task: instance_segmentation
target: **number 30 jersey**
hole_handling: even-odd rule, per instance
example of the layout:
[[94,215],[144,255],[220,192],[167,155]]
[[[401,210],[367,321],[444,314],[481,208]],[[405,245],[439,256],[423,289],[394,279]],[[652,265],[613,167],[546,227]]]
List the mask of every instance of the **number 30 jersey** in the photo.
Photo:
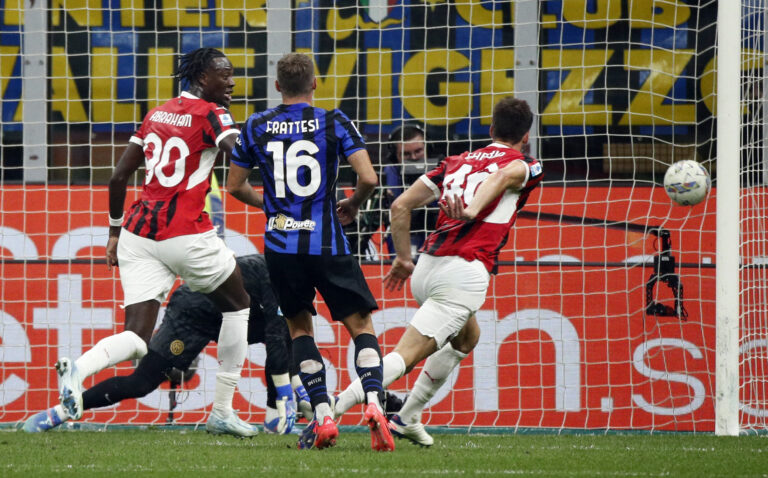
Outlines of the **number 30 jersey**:
[[461,197],[466,207],[471,201],[480,184],[494,172],[517,160],[523,161],[527,170],[526,180],[518,191],[507,190],[494,200],[471,221],[453,220],[440,211],[434,232],[430,234],[420,251],[436,256],[458,256],[470,261],[477,259],[481,261],[490,273],[496,273],[499,250],[506,244],[509,229],[514,223],[518,212],[525,204],[531,192],[544,176],[540,162],[502,144],[494,143],[485,148],[446,158],[434,169],[419,178],[434,191],[437,199],[442,199],[449,195]]
[[206,232],[214,227],[204,208],[206,195],[209,190],[211,172],[218,153],[217,145],[227,135],[240,133],[227,109],[199,98],[186,91],[179,96],[149,111],[138,131],[129,140],[142,147],[146,158],[146,174],[140,198],[129,209],[123,227],[135,234],[154,240],[162,240],[178,236]]
[[365,147],[363,139],[348,117],[338,110],[328,111],[304,103],[287,105],[283,104],[250,117],[238,139],[231,162],[245,168],[259,167],[264,185],[264,209],[267,219],[265,235],[265,248],[278,253],[321,255],[345,255],[351,252],[336,213],[336,185],[340,156],[346,158]]

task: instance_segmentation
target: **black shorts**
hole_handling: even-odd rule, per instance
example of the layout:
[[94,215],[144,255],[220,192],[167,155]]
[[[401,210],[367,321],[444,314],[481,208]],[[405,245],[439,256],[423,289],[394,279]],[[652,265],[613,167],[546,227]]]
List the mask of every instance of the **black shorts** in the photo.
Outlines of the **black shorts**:
[[378,307],[363,275],[361,268],[354,255],[319,255],[275,253],[267,250],[265,256],[271,281],[278,298],[284,317],[294,317],[303,310],[308,310],[313,315],[317,314],[313,304],[316,289],[321,295],[332,315],[333,321],[340,321],[355,313],[367,314]]
[[175,369],[186,370],[193,361],[208,344],[212,339],[208,334],[204,334],[198,329],[187,324],[183,320],[166,317],[158,330],[152,337],[149,344],[149,348],[170,362]]

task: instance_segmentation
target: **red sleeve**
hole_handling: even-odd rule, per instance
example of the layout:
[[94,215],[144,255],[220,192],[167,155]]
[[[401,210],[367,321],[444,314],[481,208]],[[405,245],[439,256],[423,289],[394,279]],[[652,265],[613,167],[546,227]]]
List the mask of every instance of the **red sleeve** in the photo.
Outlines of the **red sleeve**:
[[447,158],[441,161],[435,168],[425,173],[426,178],[428,179],[436,186],[440,189],[442,189],[445,172],[447,168],[447,163],[446,165]]
[[213,140],[213,144],[218,146],[220,140],[230,134],[239,134],[239,129],[232,117],[229,111],[225,108],[211,104],[211,108],[206,116],[205,129],[206,134]]

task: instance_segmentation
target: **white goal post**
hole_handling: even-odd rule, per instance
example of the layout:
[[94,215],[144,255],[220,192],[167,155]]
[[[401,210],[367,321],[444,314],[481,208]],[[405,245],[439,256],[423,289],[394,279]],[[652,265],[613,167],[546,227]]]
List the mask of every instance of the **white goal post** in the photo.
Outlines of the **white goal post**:
[[[124,326],[119,277],[105,267],[107,181],[131,134],[148,110],[180,93],[173,76],[178,55],[202,46],[220,48],[233,62],[236,83],[231,110],[236,122],[281,102],[274,87],[276,63],[288,51],[311,54],[317,66],[316,106],[344,111],[364,136],[382,185],[349,232],[350,241],[362,245],[359,259],[379,305],[373,319],[384,353],[391,350],[417,307],[409,292],[391,293],[381,285],[390,260],[387,203],[440,157],[487,145],[494,103],[509,94],[526,100],[536,114],[528,154],[541,159],[546,177],[525,206],[500,253],[499,269],[477,318],[483,334],[477,346],[430,404],[423,417],[427,426],[518,432],[529,430],[672,431],[735,435],[768,430],[768,244],[766,214],[768,207],[766,0],[691,0],[298,0],[0,0],[0,425],[12,427],[56,401],[56,375],[51,366],[59,355],[77,355]],[[349,338],[318,297],[317,340],[327,363],[329,388],[338,392],[354,378]],[[160,424],[169,419],[170,397],[165,385],[145,398],[86,413],[82,423],[104,425]],[[661,184],[668,165],[683,159],[697,160],[710,172],[714,187],[705,201],[689,208],[672,204]],[[222,193],[225,242],[240,256],[263,250],[265,217]],[[184,386],[172,422],[187,425],[203,422],[212,402],[216,364],[214,343],[202,354],[198,374]],[[265,418],[264,346],[252,346],[235,405],[253,423]],[[404,168],[398,162],[396,137],[404,126],[421,130],[426,156]],[[412,227],[421,237],[431,229],[435,210],[420,211]],[[347,194],[355,181],[350,167],[341,166],[339,188]],[[86,386],[131,369],[126,363],[86,381]],[[417,371],[392,385],[403,396],[416,378]],[[223,161],[213,169],[220,185],[227,174]],[[359,425],[360,414],[352,412],[341,423]]]

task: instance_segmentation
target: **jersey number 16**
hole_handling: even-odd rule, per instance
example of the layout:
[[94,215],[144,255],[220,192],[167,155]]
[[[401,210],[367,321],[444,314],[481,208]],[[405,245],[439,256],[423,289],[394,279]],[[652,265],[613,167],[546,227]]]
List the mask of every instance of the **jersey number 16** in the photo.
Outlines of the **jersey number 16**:
[[[275,192],[276,197],[281,198],[286,197],[286,186],[294,195],[306,197],[315,193],[319,188],[321,181],[321,169],[320,164],[312,155],[316,154],[319,150],[318,146],[310,140],[299,140],[291,144],[286,151],[283,141],[272,141],[266,144],[266,150],[271,153],[273,157]],[[310,175],[309,182],[305,185],[299,184],[298,174],[301,167],[307,167]]]

